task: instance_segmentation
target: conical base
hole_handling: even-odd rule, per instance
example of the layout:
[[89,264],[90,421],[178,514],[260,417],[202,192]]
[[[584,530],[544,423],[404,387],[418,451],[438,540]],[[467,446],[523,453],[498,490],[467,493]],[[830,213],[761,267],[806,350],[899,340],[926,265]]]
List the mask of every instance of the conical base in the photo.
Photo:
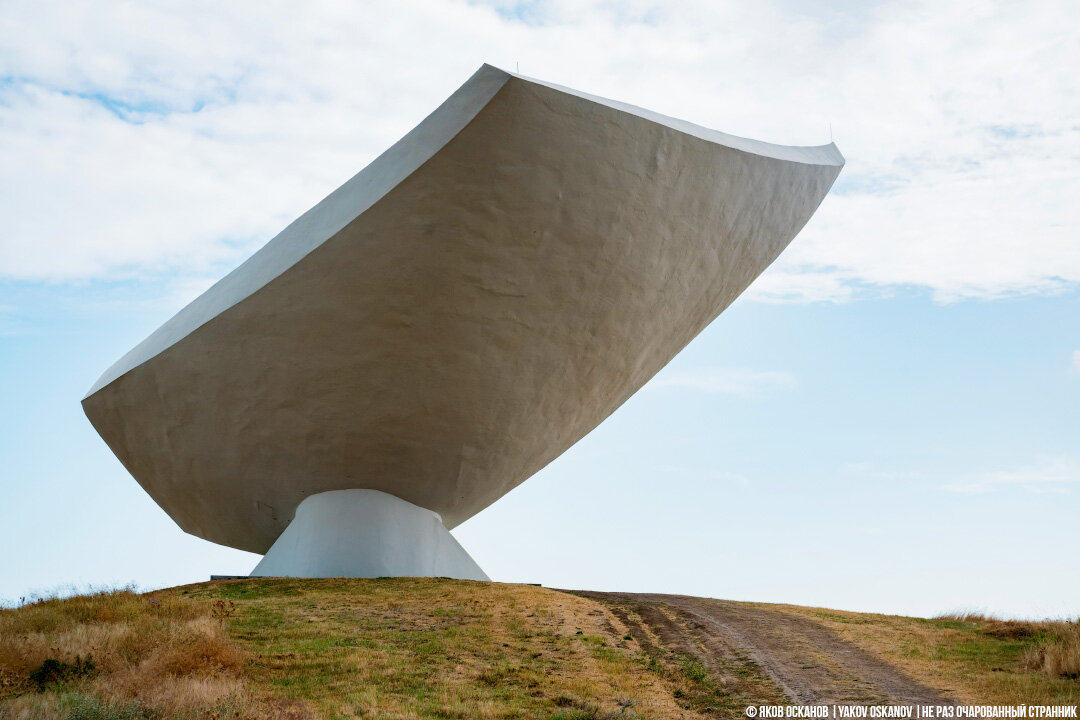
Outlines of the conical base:
[[353,489],[320,493],[306,498],[298,507],[293,520],[250,574],[255,577],[440,577],[488,581],[488,577],[443,525],[439,515],[389,494],[373,490]]

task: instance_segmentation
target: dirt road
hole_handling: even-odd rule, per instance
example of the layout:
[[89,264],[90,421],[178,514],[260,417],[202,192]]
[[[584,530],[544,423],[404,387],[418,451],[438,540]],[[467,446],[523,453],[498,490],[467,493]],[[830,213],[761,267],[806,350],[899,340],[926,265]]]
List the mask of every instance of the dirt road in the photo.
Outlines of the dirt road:
[[[774,684],[780,701],[795,704],[903,704],[939,705],[954,704],[942,693],[910,679],[893,666],[843,640],[831,630],[807,618],[742,603],[674,595],[574,591],[578,594],[606,603],[647,652],[679,653],[696,657],[724,684],[736,689],[747,686],[739,678],[755,666]],[[748,705],[776,701],[767,697],[753,697],[751,692],[743,692]]]

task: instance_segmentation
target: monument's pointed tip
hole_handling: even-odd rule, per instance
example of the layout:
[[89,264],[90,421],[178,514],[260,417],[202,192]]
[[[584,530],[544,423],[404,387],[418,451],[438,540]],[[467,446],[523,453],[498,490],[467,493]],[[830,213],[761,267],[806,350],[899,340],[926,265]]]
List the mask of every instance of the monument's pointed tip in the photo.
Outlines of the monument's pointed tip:
[[480,73],[489,73],[507,76],[516,76],[515,74],[489,63],[483,62],[477,72]]

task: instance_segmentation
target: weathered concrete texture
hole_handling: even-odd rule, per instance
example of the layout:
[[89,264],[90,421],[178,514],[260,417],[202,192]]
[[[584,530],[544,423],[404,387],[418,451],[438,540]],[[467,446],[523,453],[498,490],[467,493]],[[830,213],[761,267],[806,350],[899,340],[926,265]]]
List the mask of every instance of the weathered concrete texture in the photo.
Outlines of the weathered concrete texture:
[[385,493],[372,490],[353,489],[325,492],[308,497],[297,507],[294,518],[253,571],[251,576],[302,577],[439,577],[474,580],[490,580],[487,576],[446,529],[437,514]]
[[317,493],[357,487],[382,491],[438,513],[450,529],[483,509],[550,462],[612,413],[735,299],[781,252],[812,215],[844,164],[836,147],[788,148],[737,138],[484,66],[423,123],[106,371],[82,403],[91,422],[139,483],[188,533],[245,550],[265,553],[289,523],[302,499]]

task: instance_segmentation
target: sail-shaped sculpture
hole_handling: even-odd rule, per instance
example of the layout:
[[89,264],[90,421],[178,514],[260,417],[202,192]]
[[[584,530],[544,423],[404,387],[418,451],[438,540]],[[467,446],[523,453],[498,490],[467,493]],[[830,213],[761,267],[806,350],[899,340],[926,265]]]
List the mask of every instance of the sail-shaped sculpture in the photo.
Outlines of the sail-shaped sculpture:
[[130,473],[183,530],[210,541],[267,555],[254,574],[308,576],[435,575],[486,578],[448,532],[533,475],[608,417],[735,299],[784,249],[814,213],[845,162],[835,146],[785,147],[738,138],[632,107],[484,66],[414,130],[300,218],[107,370],[82,402],[87,416]]

